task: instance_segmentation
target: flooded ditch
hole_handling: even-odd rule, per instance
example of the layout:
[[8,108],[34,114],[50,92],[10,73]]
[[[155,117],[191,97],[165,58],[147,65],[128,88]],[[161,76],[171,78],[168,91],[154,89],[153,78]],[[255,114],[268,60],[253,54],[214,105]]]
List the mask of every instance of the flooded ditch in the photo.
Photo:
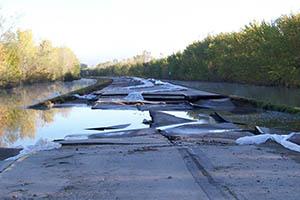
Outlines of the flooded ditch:
[[217,82],[190,81],[171,81],[172,83],[190,87],[201,90],[227,95],[234,95],[249,98],[255,99],[260,101],[269,102],[275,104],[300,107],[300,89],[298,88],[275,87],[269,86],[259,86],[244,84]]
[[[86,106],[75,106],[77,107],[65,108],[54,108],[50,110],[46,110],[42,111],[38,110],[29,110],[28,114],[36,116],[36,118],[30,125],[35,128],[24,133],[24,129],[18,129],[10,132],[2,137],[2,147],[15,147],[33,145],[41,138],[45,138],[49,140],[64,139],[76,139],[87,138],[87,135],[103,132],[146,128],[150,125],[143,124],[143,120],[149,120],[150,118],[149,113],[136,110],[94,110]],[[96,129],[99,127],[107,127],[116,125],[117,124],[128,124],[128,126],[124,128],[117,128],[113,130],[87,130],[90,129]],[[33,133],[27,136],[26,133]]]
[[[274,133],[284,134],[300,130],[300,116],[291,114],[260,109],[247,104],[238,102],[223,95],[191,89],[152,79],[124,78],[115,78],[113,83],[106,88],[83,95],[72,95],[78,101],[58,103],[50,101],[51,107],[45,110],[25,109],[24,107],[40,102],[54,96],[74,90],[75,88],[87,86],[96,82],[83,79],[84,83],[79,82],[65,88],[64,84],[57,86],[45,86],[45,88],[30,88],[6,94],[2,97],[0,121],[0,147],[22,147],[34,144],[41,139],[64,141],[104,138],[127,137],[157,133],[157,131],[169,138],[176,137],[202,137],[208,135],[216,137],[222,136],[232,139],[253,134],[258,134],[256,126],[271,128]],[[82,100],[87,100],[89,104],[83,103]],[[22,99],[18,94],[23,94]]]
[[28,109],[25,108],[28,106],[66,93],[94,84],[97,80],[89,79],[82,79],[70,82],[64,82],[44,83],[22,86],[8,90],[0,90],[0,147],[9,147],[13,146],[17,143],[21,145],[25,142],[24,145],[29,143],[29,141],[34,142],[37,135],[40,129],[50,124],[54,120],[56,116],[64,116],[66,119],[71,109],[54,109],[43,111]]

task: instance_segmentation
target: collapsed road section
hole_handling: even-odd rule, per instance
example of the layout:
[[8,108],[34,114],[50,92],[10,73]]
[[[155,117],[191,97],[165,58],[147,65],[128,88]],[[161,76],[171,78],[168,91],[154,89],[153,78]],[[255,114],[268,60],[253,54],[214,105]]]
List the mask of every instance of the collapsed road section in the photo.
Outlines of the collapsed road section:
[[95,132],[88,134],[67,135],[63,138],[47,143],[49,148],[53,142],[55,149],[45,151],[35,151],[35,148],[10,160],[2,161],[0,165],[0,196],[9,199],[136,199],[287,199],[295,199],[298,193],[297,188],[292,187],[300,181],[299,162],[299,152],[287,150],[295,150],[299,143],[297,132],[285,140],[293,144],[291,148],[287,148],[278,141],[272,142],[264,137],[266,143],[258,142],[254,145],[237,145],[236,140],[252,141],[256,142],[256,136],[279,134],[286,134],[276,129],[250,125],[245,121],[232,120],[231,115],[239,114],[260,113],[265,112],[258,108],[232,100],[226,96],[192,89],[152,79],[124,77],[113,78],[112,84],[100,90],[96,90],[88,94],[74,95],[72,100],[63,103],[51,102],[51,108],[69,106],[75,106],[82,103],[91,105],[85,109],[116,111],[116,110],[136,110],[149,113],[150,118],[146,118],[141,122],[146,126],[142,128],[132,128],[125,118],[118,124],[106,126],[84,127]]

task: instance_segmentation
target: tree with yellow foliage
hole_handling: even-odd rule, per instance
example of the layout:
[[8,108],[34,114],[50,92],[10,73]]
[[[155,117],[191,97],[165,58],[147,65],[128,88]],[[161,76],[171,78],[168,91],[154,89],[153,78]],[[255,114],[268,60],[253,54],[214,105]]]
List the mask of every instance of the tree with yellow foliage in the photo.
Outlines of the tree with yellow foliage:
[[28,30],[23,31],[19,30],[15,32],[8,30],[4,31],[2,18],[0,16],[0,87],[8,87],[15,86],[22,83],[29,83],[45,81],[66,80],[72,80],[78,78],[80,75],[80,65],[79,61],[71,49],[64,47],[53,47],[50,41],[46,40],[42,41],[40,44],[36,44],[33,39],[32,31]]

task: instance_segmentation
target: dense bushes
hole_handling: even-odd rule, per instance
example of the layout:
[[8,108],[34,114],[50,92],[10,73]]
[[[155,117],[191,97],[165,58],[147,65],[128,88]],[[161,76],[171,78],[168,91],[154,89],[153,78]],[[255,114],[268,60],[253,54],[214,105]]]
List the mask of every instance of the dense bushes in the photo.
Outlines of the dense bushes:
[[89,70],[88,74],[111,75],[129,75],[190,80],[220,81],[224,81],[268,85],[280,85],[290,87],[300,87],[300,13],[295,15],[283,16],[272,22],[254,22],[247,25],[239,32],[225,33],[207,37],[201,41],[195,42],[187,47],[184,51],[171,55],[166,58],[153,60],[146,62],[112,63],[111,65],[99,67]]
[[0,48],[0,87],[8,87],[17,85],[21,83],[27,83],[45,81],[61,80],[78,78],[80,73],[80,63],[74,54],[70,49],[63,47],[53,47],[50,41],[46,40],[37,45],[34,43],[31,31],[18,31],[16,32],[6,31],[1,33]]

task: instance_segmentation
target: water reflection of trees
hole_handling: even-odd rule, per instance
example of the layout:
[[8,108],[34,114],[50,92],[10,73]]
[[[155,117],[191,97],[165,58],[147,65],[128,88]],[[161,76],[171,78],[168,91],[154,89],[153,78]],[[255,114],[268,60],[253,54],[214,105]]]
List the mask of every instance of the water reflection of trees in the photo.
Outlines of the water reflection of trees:
[[[44,111],[28,109],[25,109],[25,107],[37,101],[43,100],[48,98],[54,95],[65,93],[78,88],[82,86],[80,82],[71,84],[67,83],[68,84],[57,82],[59,83],[46,84],[34,85],[22,87],[19,87],[9,91],[6,90],[0,91],[0,146],[3,147],[8,146],[12,144],[19,139],[34,138],[36,134],[38,126],[44,126],[54,121],[54,115],[61,114],[66,118],[70,109],[53,109]],[[89,84],[86,82],[85,85]]]

